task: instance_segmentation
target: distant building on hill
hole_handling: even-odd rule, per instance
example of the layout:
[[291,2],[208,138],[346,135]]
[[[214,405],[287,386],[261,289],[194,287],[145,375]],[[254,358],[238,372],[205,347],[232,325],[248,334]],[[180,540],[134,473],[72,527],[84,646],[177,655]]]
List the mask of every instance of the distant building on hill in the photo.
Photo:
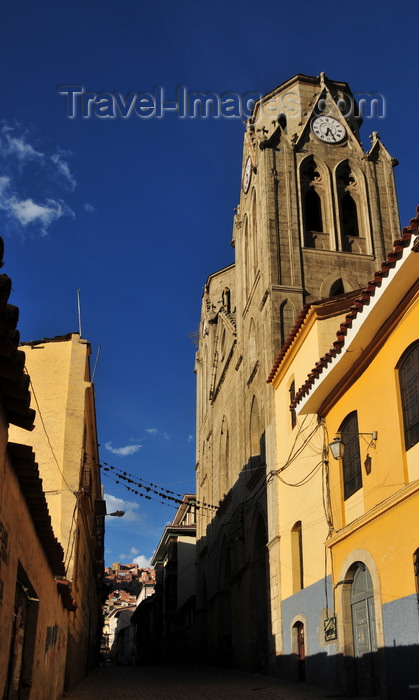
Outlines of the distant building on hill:
[[118,562],[105,569],[105,584],[109,592],[103,607],[103,617],[104,621],[102,634],[101,653],[109,656],[117,664],[134,664],[135,652],[135,632],[130,620],[132,614],[140,603],[154,594],[155,586],[155,570],[150,568],[141,568],[134,564],[123,565]]

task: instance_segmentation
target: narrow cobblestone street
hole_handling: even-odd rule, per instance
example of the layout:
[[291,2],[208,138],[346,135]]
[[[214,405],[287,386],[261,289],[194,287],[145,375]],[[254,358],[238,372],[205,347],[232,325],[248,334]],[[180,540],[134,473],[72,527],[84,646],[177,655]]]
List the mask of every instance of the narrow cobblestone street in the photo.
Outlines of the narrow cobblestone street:
[[198,666],[167,666],[97,668],[72,692],[65,697],[69,700],[142,700],[317,700],[341,697],[332,691],[318,689],[302,684],[295,684],[268,676],[212,667]]

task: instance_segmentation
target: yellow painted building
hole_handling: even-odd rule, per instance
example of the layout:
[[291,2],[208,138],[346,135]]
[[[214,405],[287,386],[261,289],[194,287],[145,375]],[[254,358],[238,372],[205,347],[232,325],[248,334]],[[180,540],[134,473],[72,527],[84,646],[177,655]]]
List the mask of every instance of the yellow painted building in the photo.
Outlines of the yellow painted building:
[[325,429],[315,413],[300,416],[289,406],[298,388],[303,384],[313,364],[313,358],[320,357],[329,349],[338,326],[345,318],[358,293],[350,293],[337,298],[331,298],[305,307],[273,367],[269,379],[275,390],[275,425],[277,448],[277,463],[268,475],[268,496],[271,512],[276,514],[277,537],[270,549],[271,593],[271,614],[278,672],[292,679],[334,687],[337,681],[333,658],[337,651],[333,640],[325,641],[324,628],[333,594],[330,576],[326,569],[324,542],[328,537],[329,525],[323,506],[323,496],[327,477],[325,459],[327,447]]
[[[419,537],[418,533],[419,477],[419,240],[416,236],[419,222],[419,217],[413,220],[368,286],[353,298],[348,312],[336,325],[327,350],[321,347],[322,328],[326,327],[315,306],[307,309],[273,368],[270,379],[275,389],[278,449],[278,464],[271,474],[279,505],[282,657],[284,666],[293,677],[306,673],[311,682],[336,683],[348,694],[401,698],[415,697],[419,684]],[[330,447],[344,442],[344,455],[334,459]],[[288,398],[288,422],[296,427],[286,428],[284,405]]]
[[63,549],[66,576],[75,608],[69,615],[66,686],[69,687],[81,679],[97,660],[98,641],[101,633],[101,591],[104,570],[103,549],[105,505],[100,478],[94,395],[94,387],[91,381],[89,368],[90,344],[76,333],[21,345],[26,355],[26,368],[30,376],[31,405],[36,411],[35,429],[30,434],[14,425],[10,427],[9,440],[32,446],[37,460],[54,532]]

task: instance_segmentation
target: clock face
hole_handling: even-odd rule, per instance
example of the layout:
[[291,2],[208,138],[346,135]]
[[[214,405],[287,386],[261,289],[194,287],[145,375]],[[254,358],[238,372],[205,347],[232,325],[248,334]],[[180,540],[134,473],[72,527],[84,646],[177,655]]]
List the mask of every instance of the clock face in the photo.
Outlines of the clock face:
[[250,155],[247,159],[244,172],[243,179],[243,185],[242,183],[244,193],[246,194],[248,192],[250,185],[252,170],[252,161]]
[[336,119],[332,117],[324,115],[325,116],[319,116],[313,119],[311,126],[313,133],[321,140],[327,143],[340,143],[345,138],[346,132],[345,127]]

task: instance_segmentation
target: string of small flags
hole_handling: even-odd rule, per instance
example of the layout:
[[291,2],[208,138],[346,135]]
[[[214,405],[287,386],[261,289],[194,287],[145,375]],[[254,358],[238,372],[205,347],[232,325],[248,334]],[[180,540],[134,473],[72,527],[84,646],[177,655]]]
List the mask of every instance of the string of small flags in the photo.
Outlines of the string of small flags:
[[[109,473],[104,474],[119,484],[121,482],[127,482],[122,484],[127,490],[148,500],[156,500],[150,493],[164,500],[160,502],[166,505],[171,505],[171,503],[164,503],[163,501],[170,501],[180,505],[184,502],[184,497],[180,494],[139,478],[108,463],[102,461],[102,470]],[[194,505],[198,509],[203,508],[211,510],[217,510],[217,506],[212,505],[205,502],[195,501]],[[135,488],[126,484],[133,484]],[[142,489],[145,493],[137,490]]]

